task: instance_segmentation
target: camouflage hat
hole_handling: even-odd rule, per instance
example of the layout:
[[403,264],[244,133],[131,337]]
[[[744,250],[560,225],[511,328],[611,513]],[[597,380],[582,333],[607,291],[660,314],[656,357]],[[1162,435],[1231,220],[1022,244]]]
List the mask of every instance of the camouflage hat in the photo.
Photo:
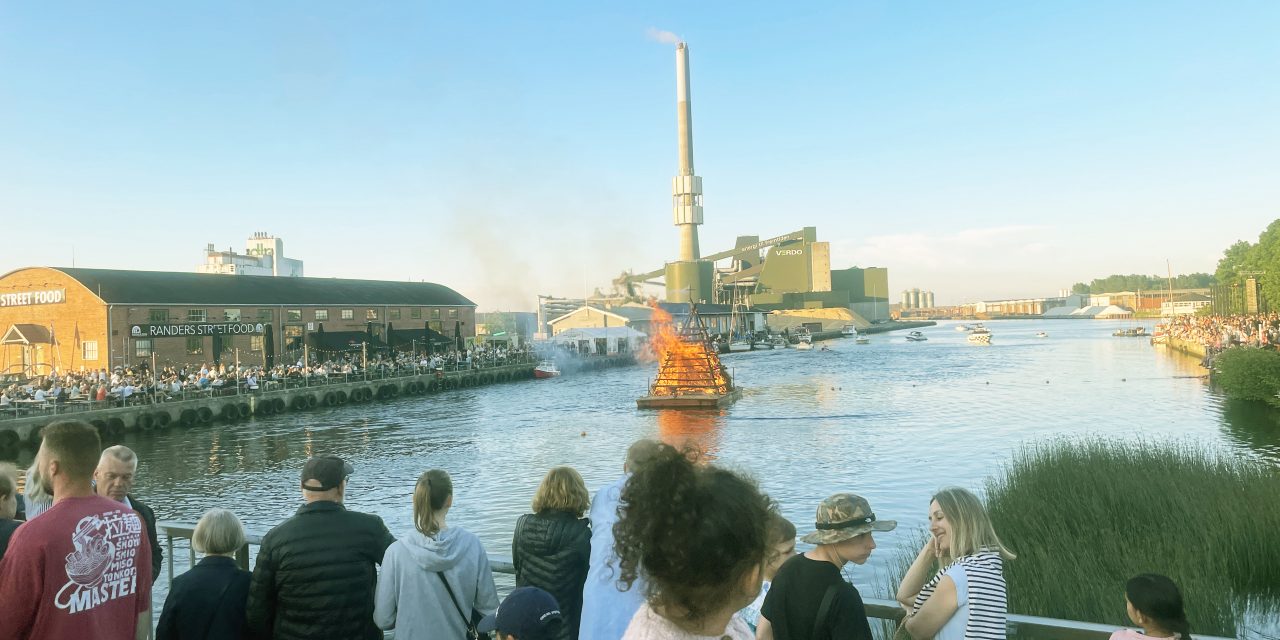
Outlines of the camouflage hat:
[[816,530],[801,538],[802,542],[810,544],[833,544],[873,531],[890,531],[896,527],[896,520],[877,520],[866,499],[851,493],[837,493],[822,501],[817,509],[815,526]]

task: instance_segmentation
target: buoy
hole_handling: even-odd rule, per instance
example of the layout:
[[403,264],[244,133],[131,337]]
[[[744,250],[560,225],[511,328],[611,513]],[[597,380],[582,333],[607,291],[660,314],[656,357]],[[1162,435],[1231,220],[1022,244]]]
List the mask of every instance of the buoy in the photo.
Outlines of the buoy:
[[583,431],[580,435],[581,437],[585,437],[587,436],[587,432]]

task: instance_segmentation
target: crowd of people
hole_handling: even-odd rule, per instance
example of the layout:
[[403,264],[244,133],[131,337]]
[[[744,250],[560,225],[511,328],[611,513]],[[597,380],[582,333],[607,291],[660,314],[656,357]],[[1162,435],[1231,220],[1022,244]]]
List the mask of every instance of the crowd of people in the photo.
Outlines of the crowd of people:
[[377,378],[490,367],[529,361],[536,357],[530,347],[481,346],[461,350],[448,350],[431,353],[406,351],[379,353],[367,356],[359,352],[321,352],[313,359],[298,352],[296,360],[278,362],[269,367],[261,364],[217,362],[162,366],[153,374],[147,361],[131,365],[72,372],[55,372],[0,387],[0,407],[6,408],[23,401],[88,409],[180,400],[195,394],[220,395],[256,392],[280,387],[346,381],[368,376]]
[[[837,639],[871,640],[871,631],[861,594],[842,574],[847,564],[864,565],[877,547],[873,535],[894,530],[897,522],[878,517],[867,500],[853,493],[837,492],[819,503],[812,529],[800,539],[813,548],[795,554],[796,528],[751,478],[664,443],[642,439],[628,448],[619,479],[590,496],[580,475],[568,466],[549,470],[533,498],[530,513],[516,521],[512,550],[517,588],[500,602],[488,556],[475,534],[448,522],[457,487],[446,470],[429,469],[416,480],[412,497],[413,530],[396,539],[379,517],[343,507],[353,466],[335,455],[309,457],[300,472],[300,509],[264,536],[252,573],[236,566],[233,557],[246,541],[240,520],[227,509],[211,509],[199,519],[191,543],[205,557],[171,584],[154,632],[160,640],[193,638],[374,639],[393,629],[397,640],[436,639],[558,640]],[[132,494],[137,457],[122,445],[102,450],[97,430],[82,421],[62,421],[47,426],[20,507],[13,469],[0,473],[0,638],[147,638],[152,633],[150,589],[162,561],[155,535],[154,514]],[[1000,541],[979,498],[961,488],[939,490],[928,506],[929,536],[902,581],[896,596],[905,613],[899,630],[916,639],[1006,638],[1005,563],[1017,557]],[[1191,639],[1180,593],[1167,577],[1144,573],[1124,585],[1129,616],[1144,631],[1118,630],[1112,640]]]
[[1189,315],[1177,316],[1167,323],[1167,332],[1170,337],[1203,345],[1212,354],[1233,346],[1246,346],[1266,348],[1275,348],[1280,341],[1280,313],[1273,312],[1262,314],[1232,315],[1211,315],[1207,316]]

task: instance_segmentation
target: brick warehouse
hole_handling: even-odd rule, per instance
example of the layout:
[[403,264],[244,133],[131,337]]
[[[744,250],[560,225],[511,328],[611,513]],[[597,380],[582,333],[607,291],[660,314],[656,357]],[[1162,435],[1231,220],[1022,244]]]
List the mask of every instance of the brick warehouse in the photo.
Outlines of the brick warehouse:
[[272,364],[277,354],[296,352],[304,343],[323,352],[359,349],[359,343],[408,349],[413,342],[442,344],[475,337],[475,303],[446,286],[430,283],[319,278],[291,278],[72,268],[31,267],[18,269],[0,277],[0,373],[31,374],[115,367],[155,359],[158,365],[227,361],[237,352],[241,362]]

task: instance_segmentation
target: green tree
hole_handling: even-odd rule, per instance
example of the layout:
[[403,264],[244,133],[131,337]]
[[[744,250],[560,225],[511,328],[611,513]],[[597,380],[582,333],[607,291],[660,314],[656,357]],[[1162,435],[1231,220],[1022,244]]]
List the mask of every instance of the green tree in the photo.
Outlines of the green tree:
[[1249,266],[1252,262],[1252,255],[1256,246],[1241,239],[1225,250],[1224,255],[1219,261],[1216,269],[1215,276],[1218,282],[1224,284],[1239,283],[1240,279],[1236,276],[1238,271],[1249,270]]
[[1087,295],[1091,292],[1091,288],[1088,284],[1081,282],[1077,282],[1072,286],[1071,291],[1072,294],[1080,294]]

